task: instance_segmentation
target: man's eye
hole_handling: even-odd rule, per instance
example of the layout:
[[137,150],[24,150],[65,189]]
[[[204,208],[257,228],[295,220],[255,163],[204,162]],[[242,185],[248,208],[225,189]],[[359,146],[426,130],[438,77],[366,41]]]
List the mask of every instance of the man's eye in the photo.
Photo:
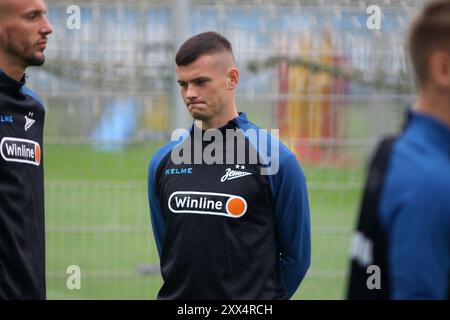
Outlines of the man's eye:
[[37,14],[33,13],[34,14],[30,14],[28,17],[29,20],[32,21],[36,19],[37,18]]
[[179,86],[182,88],[187,88],[187,83],[181,82],[179,82]]
[[207,80],[203,79],[199,80],[198,80],[194,83],[197,85],[201,86],[207,83]]

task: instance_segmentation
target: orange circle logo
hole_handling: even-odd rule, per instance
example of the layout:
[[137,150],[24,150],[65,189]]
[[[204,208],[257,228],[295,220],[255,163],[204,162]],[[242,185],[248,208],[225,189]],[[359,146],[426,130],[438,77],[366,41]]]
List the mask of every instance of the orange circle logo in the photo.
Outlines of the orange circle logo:
[[37,143],[35,146],[35,160],[37,165],[39,165],[41,160],[41,150],[39,145]]
[[240,216],[244,214],[247,208],[246,209],[247,206],[244,199],[239,198],[231,198],[227,201],[226,208],[227,212],[232,215],[235,216]]

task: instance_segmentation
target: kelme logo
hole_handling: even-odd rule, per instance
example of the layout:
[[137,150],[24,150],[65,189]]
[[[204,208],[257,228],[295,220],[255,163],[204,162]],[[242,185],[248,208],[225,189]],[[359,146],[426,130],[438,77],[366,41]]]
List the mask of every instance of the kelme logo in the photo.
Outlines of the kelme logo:
[[15,138],[8,137],[4,137],[1,141],[0,146],[0,151],[2,158],[6,161],[24,163],[30,164],[34,165],[39,166],[41,161],[41,150],[40,146],[37,142],[30,140]]
[[227,194],[206,192],[181,191],[172,193],[168,201],[169,209],[175,213],[188,213],[201,214],[218,215],[233,218],[240,218],[247,212],[247,203],[245,199],[239,196]]

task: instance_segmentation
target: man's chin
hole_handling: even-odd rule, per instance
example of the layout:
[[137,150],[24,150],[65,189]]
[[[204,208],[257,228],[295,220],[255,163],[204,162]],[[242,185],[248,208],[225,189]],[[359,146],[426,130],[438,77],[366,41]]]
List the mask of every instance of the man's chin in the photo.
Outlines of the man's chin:
[[40,66],[44,64],[45,62],[46,58],[43,54],[42,56],[37,56],[31,57],[27,59],[26,60],[26,64],[29,66]]
[[196,120],[205,120],[205,119],[207,116],[202,110],[196,107],[188,107],[188,110],[191,116]]
[[190,113],[192,117],[194,120],[205,121],[210,119],[211,118],[207,115],[201,112],[195,111],[194,111]]

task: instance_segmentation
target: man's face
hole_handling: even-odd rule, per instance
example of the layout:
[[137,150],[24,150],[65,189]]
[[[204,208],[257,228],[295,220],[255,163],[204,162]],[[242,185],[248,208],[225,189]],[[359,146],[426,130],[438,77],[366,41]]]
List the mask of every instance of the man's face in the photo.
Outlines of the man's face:
[[184,66],[177,66],[176,70],[180,89],[181,95],[187,107],[189,112],[194,119],[206,121],[219,117],[227,106],[229,105],[232,98],[231,92],[229,88],[229,77],[225,66],[220,61],[220,55],[202,55],[191,64]]
[[43,0],[2,0],[0,16],[0,50],[3,51],[3,56],[8,57],[10,63],[15,63],[20,65],[25,68],[29,66],[35,66],[42,65],[45,60],[44,50],[46,49],[47,39],[47,35],[53,32],[52,27],[46,17],[46,7]]

